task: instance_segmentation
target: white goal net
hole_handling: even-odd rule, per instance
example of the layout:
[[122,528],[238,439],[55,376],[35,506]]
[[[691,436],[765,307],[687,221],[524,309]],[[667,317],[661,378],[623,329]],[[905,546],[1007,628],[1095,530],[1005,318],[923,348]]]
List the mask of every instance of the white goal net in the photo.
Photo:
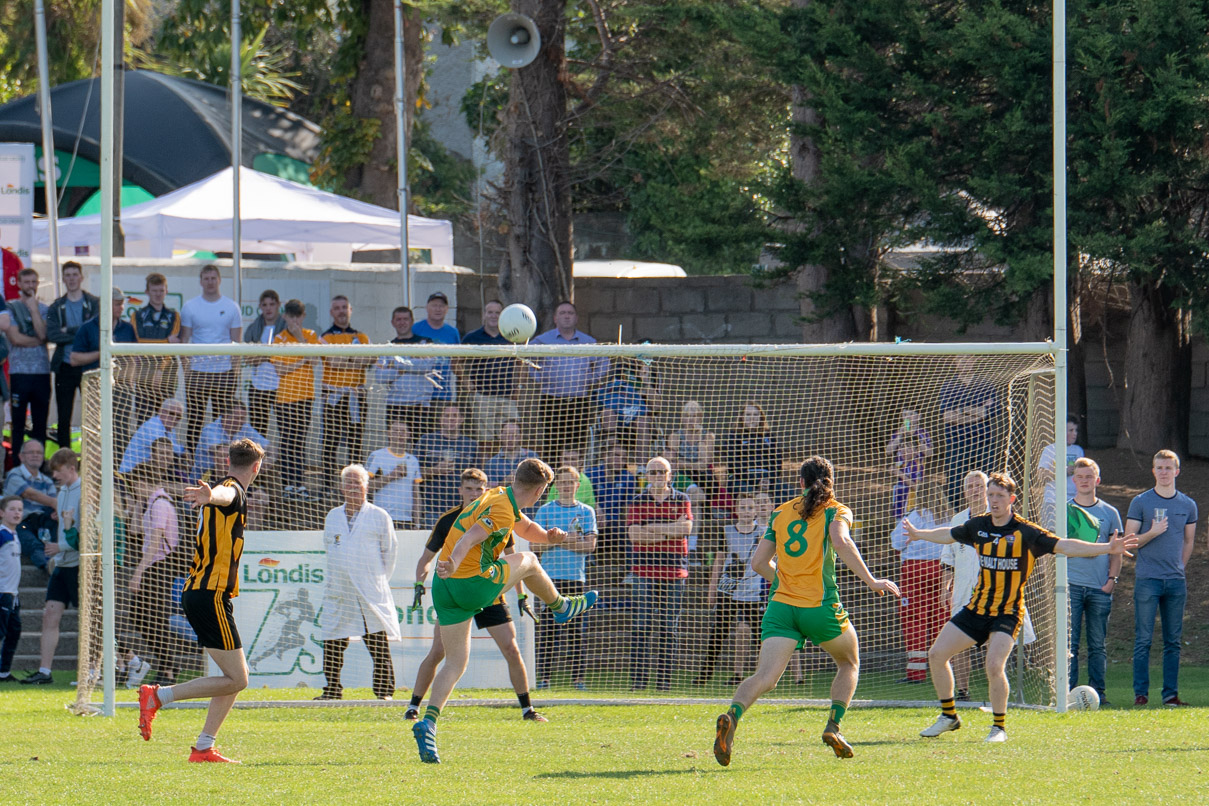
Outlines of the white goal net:
[[[1020,514],[1038,520],[1043,493],[1036,466],[1043,448],[1053,442],[1054,358],[1038,349],[965,345],[966,355],[934,354],[922,345],[760,346],[628,346],[484,348],[402,345],[311,348],[310,359],[296,360],[303,348],[247,345],[240,371],[203,378],[167,355],[118,358],[137,370],[115,373],[115,423],[99,423],[99,375],[85,380],[82,602],[79,638],[80,700],[89,701],[102,654],[100,544],[100,429],[111,429],[115,440],[115,630],[118,686],[145,660],[148,680],[181,680],[204,672],[203,657],[178,603],[195,544],[196,516],[182,503],[182,487],[199,479],[221,480],[226,444],[245,434],[265,443],[269,459],[251,491],[236,618],[252,672],[251,689],[306,686],[305,699],[334,689],[324,666],[325,641],[352,637],[340,670],[344,698],[382,696],[387,685],[369,650],[387,652],[396,699],[405,700],[432,630],[431,593],[412,611],[417,562],[437,517],[458,504],[464,470],[480,468],[491,486],[506,484],[520,459],[532,455],[579,473],[577,490],[529,517],[584,532],[576,550],[546,553],[545,564],[560,588],[600,590],[600,604],[572,628],[530,623],[509,600],[535,696],[729,696],[737,679],[753,671],[767,586],[744,566],[773,508],[796,495],[798,466],[809,456],[822,455],[835,466],[835,497],[854,511],[854,537],[870,570],[904,588],[903,601],[873,596],[850,571],[836,568],[840,597],[861,640],[860,700],[931,701],[925,652],[953,609],[940,547],[903,545],[895,527],[904,515],[940,526],[967,506],[961,482],[968,470],[1007,471],[1021,487]],[[1053,561],[1040,561],[1024,592],[1031,623],[1008,667],[1013,702],[1050,705],[1054,697],[1055,622]],[[369,499],[388,512],[396,527],[395,547],[344,544],[337,559],[324,518],[344,502],[339,471],[347,464],[363,464],[371,474]],[[681,544],[663,546],[657,559],[631,541],[631,524],[671,515],[650,505],[648,461],[660,455],[671,464],[674,498],[691,510],[692,534]],[[808,644],[797,654],[772,697],[825,698],[835,667],[823,651]],[[508,667],[486,631],[476,630],[468,685],[509,690]],[[399,635],[378,647],[382,611],[368,604],[370,579],[386,576]],[[967,687],[973,700],[985,699],[985,678],[975,651]]]

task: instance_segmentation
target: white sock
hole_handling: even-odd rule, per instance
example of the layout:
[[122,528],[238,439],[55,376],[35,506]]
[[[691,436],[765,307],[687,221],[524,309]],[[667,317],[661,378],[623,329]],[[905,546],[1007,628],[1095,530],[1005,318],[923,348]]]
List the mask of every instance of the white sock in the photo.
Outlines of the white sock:
[[551,606],[552,611],[560,613],[566,611],[569,606],[569,602],[567,598],[560,595],[558,602]]
[[216,737],[208,734],[203,731],[199,734],[195,747],[197,750],[202,751],[212,748],[216,741]]
[[160,686],[156,692],[156,696],[162,705],[166,705],[174,701],[173,692],[173,687],[169,686]]
[[47,675],[51,675],[51,669],[46,667],[39,667],[39,673]]
[[6,679],[11,676],[9,672],[3,672],[5,673],[0,673],[0,679]]

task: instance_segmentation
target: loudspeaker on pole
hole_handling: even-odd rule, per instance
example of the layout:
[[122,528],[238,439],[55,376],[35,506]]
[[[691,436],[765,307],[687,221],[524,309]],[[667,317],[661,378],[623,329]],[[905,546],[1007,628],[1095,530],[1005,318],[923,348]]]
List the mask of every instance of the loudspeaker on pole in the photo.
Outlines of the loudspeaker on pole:
[[490,55],[504,67],[512,69],[517,69],[528,65],[536,58],[541,46],[541,38],[534,21],[525,15],[514,13],[507,13],[496,18],[489,28],[487,35],[487,45]]

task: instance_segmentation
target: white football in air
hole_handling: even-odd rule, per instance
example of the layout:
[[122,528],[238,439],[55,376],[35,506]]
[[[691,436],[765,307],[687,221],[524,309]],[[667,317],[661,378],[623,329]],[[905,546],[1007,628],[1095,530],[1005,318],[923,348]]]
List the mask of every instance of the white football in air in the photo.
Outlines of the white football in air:
[[527,342],[536,334],[537,322],[534,312],[527,306],[519,303],[514,303],[504,308],[500,315],[498,325],[500,333],[509,341],[519,344]]
[[1100,705],[1100,699],[1098,693],[1090,686],[1086,685],[1082,685],[1070,690],[1068,698],[1068,706],[1071,710],[1086,711],[1094,711],[1098,709]]

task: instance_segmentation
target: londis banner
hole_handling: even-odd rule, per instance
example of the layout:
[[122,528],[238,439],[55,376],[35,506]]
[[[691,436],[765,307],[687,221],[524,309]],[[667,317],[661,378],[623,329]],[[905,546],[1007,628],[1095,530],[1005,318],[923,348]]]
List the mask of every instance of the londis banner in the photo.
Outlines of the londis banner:
[[10,252],[18,258],[23,266],[31,266],[32,222],[34,207],[34,185],[36,176],[35,151],[33,144],[23,143],[0,143],[0,247]]
[[[234,601],[235,617],[249,662],[251,686],[323,688],[324,682],[320,615],[325,605],[326,560],[321,531],[302,532],[246,532],[240,572],[240,594]],[[419,663],[429,650],[436,622],[430,583],[436,572],[434,560],[422,611],[409,611],[414,595],[415,570],[429,532],[425,531],[398,531],[399,548],[394,572],[389,580],[403,640],[391,643],[397,689],[410,689]],[[485,630],[472,629],[470,664],[460,685],[464,687],[511,689],[506,664],[495,643]],[[345,688],[370,688],[373,664],[362,642],[354,637],[346,653],[341,681]],[[508,594],[520,647],[533,683],[533,626],[528,619],[520,619],[515,604],[515,591]],[[312,691],[299,696],[311,697],[319,692]]]

